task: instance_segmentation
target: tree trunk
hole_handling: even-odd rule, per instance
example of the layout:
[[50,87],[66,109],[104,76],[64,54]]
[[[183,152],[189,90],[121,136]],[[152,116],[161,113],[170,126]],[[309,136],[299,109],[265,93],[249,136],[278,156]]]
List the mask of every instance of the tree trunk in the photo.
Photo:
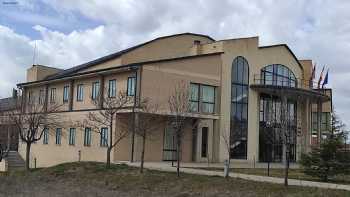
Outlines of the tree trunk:
[[25,166],[25,170],[28,171],[30,170],[30,165],[29,167],[30,161],[30,155],[31,143],[28,143],[27,141],[26,150],[26,157]]
[[285,166],[285,170],[284,185],[287,186],[288,186],[288,178],[289,162],[289,144],[287,144],[286,147],[286,154],[285,158],[286,157]]
[[110,160],[111,156],[111,149],[109,146],[107,149],[107,157],[106,168],[109,169],[111,165],[111,158]]
[[[177,145],[177,176],[180,177],[180,143],[178,140]],[[176,139],[179,140],[179,139],[180,138]]]
[[142,138],[142,145],[141,160],[140,173],[143,173],[144,164],[144,160],[145,148],[145,141],[146,139],[145,132]]

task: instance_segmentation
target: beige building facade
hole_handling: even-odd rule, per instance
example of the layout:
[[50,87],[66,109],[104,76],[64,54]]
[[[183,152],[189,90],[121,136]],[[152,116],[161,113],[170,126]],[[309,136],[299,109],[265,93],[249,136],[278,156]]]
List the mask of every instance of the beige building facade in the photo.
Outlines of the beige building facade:
[[[106,161],[106,147],[101,146],[100,134],[96,132],[86,132],[86,128],[76,128],[73,123],[86,119],[89,112],[104,109],[95,105],[93,100],[98,94],[108,98],[110,92],[126,92],[129,96],[137,99],[148,98],[159,107],[157,114],[164,119],[171,116],[168,100],[173,93],[176,84],[185,83],[190,93],[191,112],[186,115],[187,119],[181,149],[181,162],[222,162],[227,159],[251,162],[282,162],[286,155],[283,133],[288,133],[288,142],[290,146],[289,160],[298,161],[301,153],[309,150],[320,138],[327,129],[322,127],[322,113],[331,113],[331,89],[318,89],[311,80],[312,60],[298,60],[287,45],[259,46],[259,37],[221,40],[215,40],[209,36],[189,33],[184,33],[154,39],[150,41],[66,70],[62,70],[34,64],[27,72],[27,82],[18,84],[24,99],[33,99],[37,102],[48,105],[60,105],[59,113],[62,121],[71,123],[52,131],[32,146],[31,157],[32,164],[40,167],[49,166],[65,162],[82,161]],[[155,162],[177,160],[174,156],[176,151],[173,129],[165,122],[158,125],[146,143],[145,160]],[[113,151],[112,161],[140,160],[142,144],[141,138],[130,134],[120,142]],[[18,152],[25,157],[25,144],[19,143]],[[131,114],[133,103],[122,113]],[[281,115],[285,113],[286,119],[281,119]]]

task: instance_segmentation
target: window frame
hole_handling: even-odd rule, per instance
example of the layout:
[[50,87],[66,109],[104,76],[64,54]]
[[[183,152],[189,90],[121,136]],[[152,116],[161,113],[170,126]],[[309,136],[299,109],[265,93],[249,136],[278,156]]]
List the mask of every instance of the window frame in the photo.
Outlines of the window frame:
[[[201,84],[200,85],[200,102],[201,112],[204,113],[211,114],[215,113],[216,107],[215,108],[216,98],[216,87],[211,85]],[[204,102],[203,91],[204,93],[203,88],[206,87],[213,88],[213,94],[214,92],[213,98],[213,102],[205,101]],[[213,111],[211,112],[204,111],[203,105],[208,104],[213,106]]]
[[70,86],[69,85],[65,85],[63,88],[63,103],[65,103],[69,102],[69,100],[70,94],[69,96],[70,92],[69,94]]
[[62,141],[61,142],[62,134],[62,128],[56,128],[56,133],[55,137],[56,135],[55,144],[57,145],[61,145]]
[[78,84],[77,87],[77,96],[76,98],[77,102],[82,102],[84,99],[84,84]]
[[[116,97],[117,87],[117,83],[116,79],[112,79],[108,81],[108,97],[110,98],[114,98]],[[114,85],[111,85],[112,84]]]
[[91,147],[92,142],[90,141],[92,141],[91,137],[92,139],[92,129],[90,127],[86,127],[84,130],[84,146],[87,147]]
[[46,145],[49,143],[49,133],[47,132],[49,132],[48,128],[45,128],[43,132],[43,144]]
[[50,88],[50,103],[56,103],[56,88]]
[[[108,128],[106,127],[102,127],[100,133],[100,147],[108,147],[108,138],[109,140],[108,135]],[[102,139],[104,138],[105,140]]]
[[68,144],[72,146],[75,146],[76,130],[76,128],[69,128],[69,135]]
[[92,83],[91,95],[91,99],[94,100],[98,99],[99,94],[100,90],[100,81],[96,81]]
[[[191,81],[190,86],[190,102],[189,100],[191,107],[191,112],[199,112],[201,111],[200,106],[200,84],[198,83],[192,83]],[[192,99],[192,85],[194,86],[198,86],[196,87],[197,89],[197,100]],[[196,109],[198,109],[194,111],[193,109],[192,111],[192,105],[193,103],[197,105]]]
[[[136,92],[136,76],[129,76],[127,80],[127,96],[135,96]],[[132,85],[134,86],[131,86]]]

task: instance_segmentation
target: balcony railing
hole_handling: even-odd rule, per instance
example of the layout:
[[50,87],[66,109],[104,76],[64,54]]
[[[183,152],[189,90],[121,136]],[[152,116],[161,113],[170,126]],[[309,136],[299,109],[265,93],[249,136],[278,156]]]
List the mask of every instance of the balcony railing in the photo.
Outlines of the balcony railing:
[[318,83],[312,80],[308,80],[297,78],[286,78],[278,76],[274,76],[272,75],[269,77],[265,77],[260,74],[255,74],[254,77],[254,85],[265,85],[280,86],[285,87],[300,88],[304,89],[313,90],[323,91],[325,89],[321,89],[321,87],[318,87]]

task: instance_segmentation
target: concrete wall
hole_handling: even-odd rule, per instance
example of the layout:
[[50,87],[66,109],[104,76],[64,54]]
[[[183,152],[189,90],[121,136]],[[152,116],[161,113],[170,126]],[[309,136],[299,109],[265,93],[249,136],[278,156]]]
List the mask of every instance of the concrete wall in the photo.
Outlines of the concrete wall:
[[32,67],[27,70],[27,80],[25,81],[30,82],[37,81],[41,80],[50,75],[52,75],[57,73],[62,70],[61,69],[55,68],[39,65],[33,65]]
[[[279,46],[264,48],[259,48],[259,44],[258,37],[252,37],[254,38],[224,40],[223,46],[224,54],[221,55],[222,60],[221,83],[221,105],[220,132],[227,132],[221,135],[226,136],[230,132],[231,88],[231,72],[233,60],[238,56],[243,56],[248,61],[249,67],[249,84],[255,84],[254,78],[260,78],[260,72],[263,67],[273,64],[281,64],[286,66],[291,69],[297,78],[303,78],[303,71],[298,62],[292,55],[285,46]],[[249,88],[248,121],[248,153],[247,157],[249,161],[258,161],[259,133],[259,93]],[[227,151],[225,151],[225,144],[221,138],[219,142],[219,161],[224,161],[227,157]]]

